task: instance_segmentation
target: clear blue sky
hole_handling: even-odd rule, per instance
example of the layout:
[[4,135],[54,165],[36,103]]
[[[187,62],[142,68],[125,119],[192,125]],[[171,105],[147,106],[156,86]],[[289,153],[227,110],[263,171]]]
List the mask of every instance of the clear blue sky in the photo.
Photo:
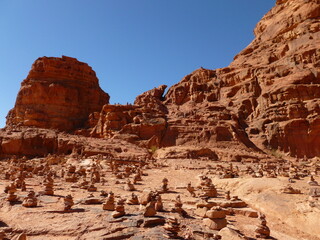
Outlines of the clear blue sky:
[[163,84],[170,86],[180,81],[182,77],[201,67],[213,69],[228,66],[235,55],[249,44],[253,39],[253,29],[262,16],[274,6],[276,0],[94,0],[0,0],[0,127],[4,127],[6,114],[14,105],[21,81],[26,77],[32,64],[38,57],[47,56],[59,57],[63,55],[74,57],[81,61],[88,63],[96,72],[99,79],[101,88],[111,96],[110,103],[122,103],[133,102],[136,96],[145,91]]

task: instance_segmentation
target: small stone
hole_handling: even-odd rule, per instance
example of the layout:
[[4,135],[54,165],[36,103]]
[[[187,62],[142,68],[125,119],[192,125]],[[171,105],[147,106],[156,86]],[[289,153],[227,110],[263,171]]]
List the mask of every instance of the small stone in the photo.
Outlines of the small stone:
[[156,213],[155,205],[155,201],[150,201],[147,205],[146,207],[143,215],[145,216],[143,217],[151,217],[155,216],[157,212]]
[[204,225],[208,226],[211,230],[220,230],[225,227],[227,226],[227,220],[225,218],[221,219],[212,219],[207,218],[203,219],[203,221]]
[[222,210],[210,210],[206,212],[205,216],[211,219],[224,218],[226,217],[226,211]]

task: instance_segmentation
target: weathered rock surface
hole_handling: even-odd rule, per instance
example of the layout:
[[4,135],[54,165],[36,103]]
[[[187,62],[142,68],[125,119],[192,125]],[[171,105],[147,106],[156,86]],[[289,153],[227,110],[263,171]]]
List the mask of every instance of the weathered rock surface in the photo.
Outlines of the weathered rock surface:
[[[231,143],[235,146],[246,149],[250,148],[256,149],[253,143],[249,140],[236,115],[218,102],[214,101],[197,102],[190,100],[190,93],[184,93],[187,97],[183,100],[175,100],[175,97],[171,97],[177,86],[173,86],[165,96],[163,96],[166,87],[164,85],[146,92],[137,97],[134,105],[105,105],[98,119],[93,122],[91,136],[108,138],[112,137],[125,139],[129,141],[138,143],[143,146],[149,147],[165,147],[181,145],[199,145],[203,147],[210,146],[218,147],[227,145]],[[204,76],[205,80],[211,71],[203,69],[199,69],[189,76],[185,77],[182,83],[187,82],[192,75],[195,80]]]
[[[296,1],[278,1],[276,5],[257,25],[254,31],[256,37],[250,45],[236,56],[230,66],[222,69],[212,70],[201,68],[186,76],[178,83],[170,88],[163,97],[165,86],[153,89],[137,97],[135,105],[141,107],[139,115],[133,122],[134,115],[129,121],[124,119],[123,114],[127,115],[127,108],[123,111],[119,107],[111,114],[119,118],[116,128],[109,128],[110,122],[99,122],[99,128],[117,130],[119,134],[132,134],[143,140],[156,138],[157,146],[164,147],[180,145],[200,145],[214,147],[237,146],[241,149],[271,149],[286,152],[292,156],[307,157],[319,156],[320,132],[319,104],[320,90],[320,53],[318,47],[320,43],[320,30],[319,16],[320,8],[318,0],[308,1],[300,0]],[[148,113],[147,122],[156,122],[151,125],[142,123],[140,117]],[[102,111],[101,116],[110,116],[109,112]],[[140,134],[147,131],[149,134]]]
[[108,105],[109,96],[100,89],[94,72],[89,66],[72,58],[40,58],[34,64],[18,95],[15,107],[8,113],[7,126],[12,129],[18,125],[73,131],[77,129],[76,133],[87,137],[124,140],[149,149],[149,150],[174,146],[191,146],[214,151],[227,151],[231,148],[235,150],[235,154],[246,155],[263,150],[281,151],[297,157],[309,157],[320,156],[320,109],[319,105],[320,101],[320,0],[304,0],[290,1],[278,0],[275,7],[268,12],[257,25],[254,31],[256,37],[249,46],[239,53],[228,67],[214,70],[201,68],[188,75],[165,92],[166,86],[162,85],[138,96],[133,105]]
[[277,5],[258,23],[254,31],[256,38],[248,47],[238,54],[228,68],[217,70],[217,78],[223,80],[223,87],[220,92],[220,102],[224,101],[235,111],[240,119],[246,124],[245,128],[251,139],[257,146],[281,150],[293,156],[303,157],[304,155],[308,157],[319,156],[320,130],[319,108],[320,86],[320,53],[319,49],[320,39],[320,5],[318,0],[308,1],[299,0],[297,1],[277,1]]
[[159,142],[163,135],[166,128],[166,118],[163,116],[159,116],[155,115],[151,109],[137,106],[133,105],[105,105],[96,124],[91,131],[91,136],[95,137],[104,138],[109,138],[122,139],[130,142],[137,143],[142,146],[147,147],[155,146],[159,146]]
[[106,139],[92,138],[64,133],[59,132],[55,130],[36,128],[21,127],[13,131],[4,129],[0,130],[0,157],[8,157],[15,155],[20,157],[25,156],[30,158],[35,157],[42,157],[51,154],[67,155],[72,154],[76,154],[90,156],[100,154],[110,157],[129,159],[135,159],[142,158],[144,159],[150,155],[146,149],[122,140],[114,139]]
[[164,148],[157,150],[154,156],[158,158],[167,159],[195,159],[204,158],[212,161],[216,161],[220,159],[219,158],[218,156],[214,151],[209,148],[205,148],[191,147],[190,146],[186,147],[181,147],[173,146],[175,147],[170,147]]
[[20,90],[18,94],[14,108],[10,111],[7,117],[7,125],[14,126],[14,125],[31,126],[43,128],[49,128],[68,131],[83,127],[88,118],[89,114],[93,112],[100,112],[103,105],[109,103],[109,95],[102,91],[99,86],[95,72],[85,63],[80,62],[73,58],[62,56],[62,58],[50,57],[43,57],[36,60],[33,65],[26,79],[22,82]]
[[[276,6],[265,16],[255,29],[256,39],[236,57],[229,67],[213,70],[200,68],[184,78],[165,93],[166,86],[161,86],[139,95],[133,105],[108,105],[108,96],[99,87],[89,67],[70,58],[41,58],[22,85],[15,108],[9,113],[6,128],[0,130],[0,158],[7,158],[0,161],[0,216],[0,238],[6,234],[6,239],[26,238],[37,239],[163,239],[170,237],[185,239],[219,238],[218,234],[224,239],[255,239],[257,230],[266,230],[266,216],[272,239],[310,239],[319,240],[320,187],[309,183],[319,181],[319,157],[310,158],[319,155],[319,38],[319,0],[277,0]],[[122,205],[126,199],[130,200],[135,196],[140,204],[150,206],[154,198],[159,200],[160,192],[163,210],[148,219],[143,216],[142,207],[135,204]],[[38,193],[38,207],[25,209],[17,199],[25,199],[27,189]],[[61,211],[61,205],[65,207],[64,196],[74,199],[72,210]],[[282,192],[288,181],[299,194],[289,195]],[[266,148],[288,152],[280,157],[263,152]],[[115,199],[118,204],[116,210],[121,213],[121,218],[114,218],[113,212]],[[176,209],[183,204],[188,216],[184,217]],[[44,186],[54,191],[54,195],[42,195]],[[59,86],[59,92],[50,92],[50,85]],[[134,182],[135,194],[125,187]],[[305,155],[309,158],[299,160],[288,155],[301,157]],[[71,97],[65,102],[61,96]],[[77,95],[73,95],[73,89],[78,89]],[[108,196],[102,207],[100,202]]]
[[105,105],[97,118],[88,122],[88,126],[92,129],[90,135],[94,137],[105,138],[117,138],[126,140],[130,142],[133,142],[145,147],[159,146],[167,128],[167,119],[166,115],[168,111],[166,107],[163,103],[163,94],[167,86],[163,85],[139,95],[136,99],[134,105]]

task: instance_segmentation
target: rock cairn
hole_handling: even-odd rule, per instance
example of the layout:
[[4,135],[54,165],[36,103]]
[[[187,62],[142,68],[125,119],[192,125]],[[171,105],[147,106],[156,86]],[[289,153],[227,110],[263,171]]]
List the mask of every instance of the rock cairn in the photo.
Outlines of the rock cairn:
[[139,201],[138,196],[134,193],[132,193],[130,199],[127,200],[127,204],[130,205],[139,205]]
[[262,238],[266,239],[269,238],[270,234],[270,230],[268,226],[267,227],[267,222],[265,218],[266,218],[265,215],[260,213],[259,216],[260,223],[255,230],[256,236],[258,238]]
[[155,208],[157,212],[163,212],[164,210],[164,208],[161,196],[160,194],[156,196],[156,199]]
[[146,206],[144,213],[143,212],[144,217],[151,217],[155,216],[157,212],[155,208],[156,201],[153,198]]
[[34,191],[30,191],[27,196],[23,199],[22,206],[27,207],[37,207],[38,200],[37,199],[35,195],[35,192]]
[[114,193],[112,192],[110,192],[107,198],[105,203],[103,205],[103,210],[112,211],[116,210],[115,209],[115,200]]
[[115,210],[112,214],[113,219],[114,218],[118,218],[124,216],[126,214],[125,211],[124,202],[126,201],[123,199],[119,199],[117,202],[116,207],[115,205]]
[[136,190],[134,184],[133,185],[129,179],[128,178],[126,185],[125,190],[130,191],[135,191]]
[[227,212],[220,207],[213,207],[205,213],[205,217],[206,217],[203,221],[206,226],[213,230],[220,230],[225,227],[227,226],[226,213]]
[[16,187],[14,183],[11,183],[10,187],[9,185],[8,194],[6,200],[11,203],[13,203],[17,201],[18,199],[17,195],[15,194],[17,191]]
[[67,195],[66,197],[65,195],[64,202],[64,211],[70,211],[73,205],[74,205],[73,198],[71,195]]
[[171,217],[167,218],[166,223],[164,226],[164,228],[168,233],[164,235],[166,238],[171,239],[176,239],[178,238],[178,234],[180,230],[180,223],[179,223],[177,218],[170,216]]
[[54,185],[52,177],[49,175],[47,175],[45,179],[44,184],[45,188],[43,192],[44,195],[54,195],[53,185],[54,187]]
[[176,213],[177,213],[181,216],[186,217],[188,215],[186,211],[182,208],[183,204],[181,200],[180,194],[179,196],[178,194],[175,200],[173,210],[172,208],[171,212]]

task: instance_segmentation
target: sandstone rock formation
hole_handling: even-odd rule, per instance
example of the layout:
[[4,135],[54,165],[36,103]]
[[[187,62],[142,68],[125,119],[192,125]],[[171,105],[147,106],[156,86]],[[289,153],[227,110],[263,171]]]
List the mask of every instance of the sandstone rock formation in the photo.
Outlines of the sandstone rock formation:
[[166,106],[162,102],[163,98],[163,94],[167,86],[163,85],[139,95],[136,99],[134,105],[105,105],[100,114],[98,119],[89,121],[88,126],[92,128],[90,136],[106,138],[118,138],[126,140],[130,142],[137,142],[144,147],[159,146],[162,139],[165,133],[167,122],[166,118],[167,110]]
[[[309,239],[320,240],[319,218],[320,214],[320,155],[319,92],[320,0],[277,0],[276,5],[258,24],[255,30],[256,38],[247,48],[237,55],[229,67],[213,70],[199,68],[166,91],[166,86],[162,85],[138,96],[133,105],[108,105],[108,94],[103,93],[91,68],[71,58],[41,58],[37,60],[27,79],[23,83],[14,108],[9,114],[6,128],[0,130],[0,192],[4,192],[0,199],[0,239],[85,239],[209,239]],[[268,148],[278,152],[270,154]],[[287,153],[279,155],[280,150]],[[88,190],[94,192],[88,196]]]
[[109,95],[102,91],[99,86],[95,72],[87,64],[80,62],[73,58],[62,56],[62,58],[50,57],[43,57],[36,60],[33,65],[26,79],[22,82],[20,90],[18,94],[14,108],[10,111],[7,117],[7,126],[21,125],[24,126],[33,126],[43,128],[51,128],[66,131],[68,131],[83,127],[88,118],[89,114],[93,112],[100,112],[104,104],[108,104],[109,100]]
[[223,79],[224,87],[221,92],[221,99],[231,105],[241,119],[248,125],[246,129],[252,141],[261,147],[263,146],[288,152],[293,156],[301,157],[305,155],[308,157],[319,156],[320,130],[319,107],[320,53],[319,49],[320,39],[320,0],[314,0],[308,1],[299,0],[295,1],[277,1],[276,5],[257,25],[254,31],[256,38],[248,47],[238,54],[228,68],[218,69],[218,78]]
[[[145,135],[142,139],[152,139],[152,134],[157,137],[158,146],[163,147],[179,145],[192,145],[197,144],[215,147],[222,147],[229,143],[243,147],[277,150],[288,153],[292,156],[301,157],[305,156],[310,157],[319,156],[320,132],[319,104],[320,90],[319,84],[320,60],[319,53],[320,37],[320,6],[318,0],[304,1],[277,1],[276,5],[257,25],[254,31],[256,37],[250,45],[236,56],[230,66],[222,69],[212,70],[201,68],[188,75],[169,89],[166,95],[162,97],[164,86],[149,91],[137,97],[135,104],[162,114],[163,124],[156,127],[161,130],[161,134],[149,131],[150,135]],[[124,124],[118,133],[130,132],[139,136],[138,132],[146,129],[137,118],[136,124],[140,126],[132,128],[131,124]],[[155,116],[152,121],[160,121]]]
[[[300,0],[292,1],[278,0],[275,7],[263,17],[254,30],[255,38],[249,46],[239,53],[228,67],[214,70],[199,68],[165,91],[167,86],[163,85],[141,94],[136,99],[133,105],[108,105],[109,96],[100,89],[94,72],[89,66],[70,57],[54,58],[41,57],[34,64],[18,95],[16,105],[9,113],[7,119],[7,127],[2,138],[2,152],[13,154],[27,148],[21,145],[30,145],[23,135],[19,140],[16,133],[11,135],[6,131],[14,131],[19,126],[30,126],[70,131],[87,138],[89,142],[99,138],[126,141],[148,149],[151,153],[160,148],[179,146],[179,151],[171,150],[167,154],[173,157],[174,153],[187,155],[187,157],[197,158],[202,156],[191,156],[183,147],[191,147],[195,149],[207,149],[220,157],[227,156],[231,159],[241,160],[241,156],[251,156],[255,153],[280,151],[295,157],[309,157],[320,156],[320,106],[320,54],[319,50],[320,40],[320,0]],[[32,133],[39,149],[27,150],[34,152],[56,152],[57,143],[43,144],[53,138]],[[43,145],[50,146],[53,150],[43,150]],[[230,147],[240,154],[234,154],[229,151]],[[14,147],[13,140],[18,142]]]
[[[142,146],[150,148],[155,147],[166,147],[180,145],[223,146],[231,142],[235,145],[240,145],[240,147],[257,149],[248,138],[240,123],[238,116],[218,102],[216,98],[212,98],[212,93],[206,93],[211,96],[200,98],[200,102],[191,100],[193,95],[189,92],[189,85],[190,78],[200,81],[209,77],[212,71],[210,70],[200,69],[185,77],[181,82],[183,87],[178,84],[170,88],[167,94],[163,96],[166,86],[163,85],[146,92],[137,97],[134,105],[105,105],[102,110],[97,121],[90,121],[92,129],[91,136],[96,137],[111,138],[120,138],[131,142],[135,142]],[[185,97],[179,97],[176,89],[180,89]],[[201,102],[205,99],[210,101]],[[206,94],[201,90],[201,94]]]
[[48,129],[20,127],[14,130],[10,130],[4,129],[0,130],[0,157],[5,158],[13,155],[18,156],[25,156],[30,158],[35,157],[40,157],[55,153],[55,154],[64,155],[74,154],[91,156],[92,155],[102,154],[108,157],[121,157],[129,159],[133,157],[138,158],[146,158],[149,154],[147,150],[122,140],[116,139],[108,139],[90,138],[82,136],[63,133]]

